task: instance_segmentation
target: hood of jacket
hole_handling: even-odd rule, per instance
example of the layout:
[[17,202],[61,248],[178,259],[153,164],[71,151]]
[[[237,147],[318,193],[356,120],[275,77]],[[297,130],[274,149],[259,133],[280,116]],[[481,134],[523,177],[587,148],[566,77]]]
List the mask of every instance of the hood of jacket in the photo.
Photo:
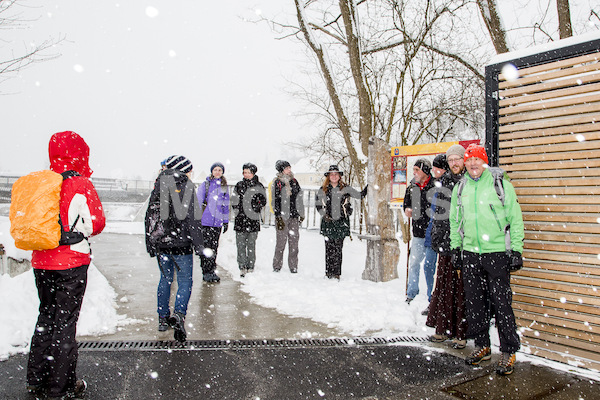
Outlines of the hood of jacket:
[[55,172],[60,173],[67,171],[74,171],[85,177],[89,178],[93,172],[89,166],[89,147],[82,137],[76,133],[71,131],[55,133],[51,138],[49,144],[49,149],[50,169]]

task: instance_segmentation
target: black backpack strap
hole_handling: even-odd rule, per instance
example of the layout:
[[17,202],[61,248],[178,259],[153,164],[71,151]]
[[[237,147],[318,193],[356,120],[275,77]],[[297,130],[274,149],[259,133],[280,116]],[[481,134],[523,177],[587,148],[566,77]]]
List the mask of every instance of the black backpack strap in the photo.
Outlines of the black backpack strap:
[[[59,245],[70,245],[78,243],[86,239],[83,234],[79,232],[73,231],[80,217],[79,214],[76,218],[69,231],[65,231],[64,226],[61,220],[60,213],[59,211],[59,223],[61,227],[61,237],[59,241]],[[60,173],[62,174],[63,181],[76,176],[81,176],[78,172],[71,170]]]

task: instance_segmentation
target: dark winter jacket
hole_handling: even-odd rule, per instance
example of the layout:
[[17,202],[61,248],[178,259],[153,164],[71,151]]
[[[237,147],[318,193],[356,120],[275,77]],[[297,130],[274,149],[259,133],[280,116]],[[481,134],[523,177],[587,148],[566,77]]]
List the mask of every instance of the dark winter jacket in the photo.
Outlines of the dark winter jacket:
[[[196,197],[194,184],[189,179],[186,174],[174,169],[167,169],[158,176],[149,199],[149,206],[147,210],[145,219],[146,237],[146,248],[151,257],[160,254],[175,254],[179,255],[196,253],[202,255],[203,245],[200,217],[201,213],[201,207]],[[157,204],[169,211],[167,219],[163,219],[169,239],[167,244],[156,245],[150,242],[149,238],[150,214],[150,207]]]
[[433,219],[431,235],[431,248],[438,253],[446,255],[450,252],[450,224],[449,220],[452,191],[454,187],[462,177],[462,173],[458,175],[454,174],[450,171],[446,171],[439,180],[441,187],[436,187],[435,194],[435,206],[435,215]]
[[201,221],[203,226],[214,227],[220,227],[229,222],[229,195],[226,181],[224,177],[217,179],[211,176],[208,176],[205,182],[199,185],[197,195],[199,203],[204,206],[204,210]]
[[428,215],[431,204],[430,200],[433,193],[434,183],[434,179],[430,177],[426,184],[422,189],[413,181],[410,184],[406,191],[404,199],[403,207],[405,210],[408,208],[413,210],[412,220],[413,236],[419,238],[425,238],[426,230],[430,219]]
[[349,218],[353,211],[350,201],[351,196],[348,190],[343,190],[347,188],[334,187],[330,184],[325,192],[322,187],[317,194],[316,207],[321,215],[320,233],[330,239],[342,239],[350,235],[350,227]]
[[291,175],[286,175],[282,173],[279,173],[273,182],[272,186],[273,210],[276,217],[281,217],[285,220],[292,218],[304,217],[304,207],[302,190],[297,180]]
[[234,222],[234,230],[237,232],[256,232],[260,231],[260,213],[262,209],[266,204],[266,194],[264,186],[259,181],[258,176],[255,175],[252,179],[244,179],[238,182],[234,188],[232,203],[236,214]]

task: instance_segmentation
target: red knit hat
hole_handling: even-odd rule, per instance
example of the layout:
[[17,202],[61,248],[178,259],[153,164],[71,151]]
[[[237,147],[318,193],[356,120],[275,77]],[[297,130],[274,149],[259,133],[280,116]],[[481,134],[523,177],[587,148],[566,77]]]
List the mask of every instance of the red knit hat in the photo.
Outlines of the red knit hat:
[[483,146],[477,145],[473,143],[468,146],[465,152],[464,157],[464,161],[466,162],[468,158],[475,157],[482,159],[487,165],[488,163],[488,157],[484,148]]

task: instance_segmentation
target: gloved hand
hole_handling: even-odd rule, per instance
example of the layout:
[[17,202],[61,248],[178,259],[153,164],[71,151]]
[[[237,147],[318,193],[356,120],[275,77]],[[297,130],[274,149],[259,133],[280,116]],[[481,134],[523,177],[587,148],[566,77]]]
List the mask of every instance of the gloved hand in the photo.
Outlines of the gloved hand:
[[299,224],[302,224],[303,220],[304,222],[305,217],[301,216],[297,219],[299,220]]
[[523,266],[522,254],[520,252],[511,250],[509,253],[509,268],[510,272],[514,272],[520,270]]
[[360,193],[362,199],[363,198],[367,195],[368,191],[368,183]]
[[285,226],[285,223],[282,217],[281,216],[277,216],[276,219],[276,229],[279,230],[283,230]]
[[228,223],[224,223],[223,225],[223,229],[222,233],[225,233],[228,229]]
[[332,218],[328,215],[327,214],[322,217],[323,221],[327,222],[331,222],[332,220]]
[[462,269],[463,264],[462,253],[460,249],[456,248],[451,250],[451,263],[454,270],[456,270],[461,271]]

